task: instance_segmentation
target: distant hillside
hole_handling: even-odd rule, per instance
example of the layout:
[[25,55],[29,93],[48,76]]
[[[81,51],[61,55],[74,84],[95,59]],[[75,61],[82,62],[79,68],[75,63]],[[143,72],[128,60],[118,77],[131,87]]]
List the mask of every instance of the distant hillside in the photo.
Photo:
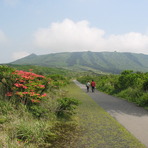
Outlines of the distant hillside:
[[70,52],[58,53],[42,55],[38,55],[32,54],[28,56],[13,62],[10,64],[30,65],[37,65],[51,67],[63,68],[75,70],[96,70],[102,72],[116,73],[120,73],[122,71],[127,69],[137,71],[148,72],[148,55],[131,53],[108,52],[91,52],[87,51],[89,52]]

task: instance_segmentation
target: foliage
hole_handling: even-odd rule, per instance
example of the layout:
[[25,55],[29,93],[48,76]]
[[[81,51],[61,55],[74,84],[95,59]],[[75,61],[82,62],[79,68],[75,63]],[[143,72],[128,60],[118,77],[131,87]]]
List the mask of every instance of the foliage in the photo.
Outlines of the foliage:
[[[62,103],[56,98],[60,98],[64,100],[66,92],[61,89],[66,86],[69,82],[69,78],[56,74],[48,75],[44,76],[40,74],[33,73],[33,71],[31,70],[27,72],[22,70],[17,70],[11,67],[4,65],[0,65],[0,93],[1,91],[0,100],[0,147],[29,147],[33,148],[40,147],[52,147],[60,141],[69,140],[73,140],[67,136],[72,136],[77,126],[71,117],[71,124],[66,123],[70,121],[68,121],[66,116],[68,115],[69,117],[74,114],[74,110],[77,103],[75,99],[69,99],[68,106],[61,110]],[[64,122],[63,123],[57,114],[63,115]]]
[[140,106],[143,106],[148,107],[148,93],[144,93],[140,98],[138,98],[136,103]]
[[[3,91],[3,95],[4,95],[10,100],[13,98],[15,98],[15,102],[20,102],[26,105],[30,105],[34,103],[39,103],[46,95],[44,92],[46,91],[50,82],[50,79],[45,79],[47,78],[41,75],[38,75],[34,73],[30,72],[20,71],[4,66],[0,66],[1,76],[0,83],[1,81],[1,87]],[[6,69],[5,71],[2,69]]]
[[133,71],[131,70],[126,70],[122,72],[118,80],[118,85],[119,89],[123,90],[124,89],[129,88],[127,87],[132,87],[133,88],[139,86],[140,88],[140,83],[143,83],[142,76],[142,74],[138,73],[133,73]]
[[7,64],[8,66],[14,68],[18,70],[21,70],[29,72],[31,68],[33,71],[31,72],[33,72],[40,75],[54,75],[56,74],[68,77],[71,77],[72,76],[74,72],[73,71],[61,68],[49,67],[42,66],[32,65],[21,65],[11,64]]
[[77,100],[73,98],[69,98],[65,97],[67,98],[61,98],[57,100],[59,104],[59,107],[57,111],[57,115],[58,117],[69,116],[75,113],[74,112],[74,111],[79,104],[80,102]]
[[53,86],[55,87],[56,86],[58,88],[64,86],[66,86],[69,82],[69,78],[63,76],[58,74],[53,74],[55,75],[49,75],[49,76],[53,81]]
[[146,93],[148,90],[148,79],[146,79],[143,83],[142,88]]
[[49,111],[47,109],[41,106],[36,104],[37,105],[31,105],[29,108],[29,110],[35,117],[40,118],[45,116],[45,114]]

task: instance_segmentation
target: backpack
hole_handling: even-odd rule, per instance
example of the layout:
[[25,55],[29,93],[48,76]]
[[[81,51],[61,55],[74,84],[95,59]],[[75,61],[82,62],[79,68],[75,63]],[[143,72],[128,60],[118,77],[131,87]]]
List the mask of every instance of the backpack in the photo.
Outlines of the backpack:
[[92,83],[91,81],[91,86],[94,87],[96,86],[94,85],[96,85],[94,81]]
[[86,84],[86,87],[89,87],[90,85],[90,83],[88,81]]

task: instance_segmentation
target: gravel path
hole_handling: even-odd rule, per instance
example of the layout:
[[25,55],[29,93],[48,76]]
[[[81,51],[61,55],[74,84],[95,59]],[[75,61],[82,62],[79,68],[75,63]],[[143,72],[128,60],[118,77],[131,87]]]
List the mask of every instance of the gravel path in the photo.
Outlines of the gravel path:
[[[127,102],[127,101],[114,97],[103,93],[96,90],[95,93],[90,92],[86,94],[88,94],[97,104],[103,108],[112,116],[121,124],[138,139],[148,148],[148,111],[147,111],[144,109],[135,105],[135,104]],[[76,84],[82,89],[85,91],[86,91],[86,89],[85,85],[82,84],[75,80],[74,79],[75,84]]]

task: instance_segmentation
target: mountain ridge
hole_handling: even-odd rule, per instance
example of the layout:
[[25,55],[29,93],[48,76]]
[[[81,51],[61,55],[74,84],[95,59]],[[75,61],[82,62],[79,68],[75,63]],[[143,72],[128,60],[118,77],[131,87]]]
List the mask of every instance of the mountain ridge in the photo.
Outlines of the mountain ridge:
[[49,54],[41,55],[32,54],[23,58],[22,58],[10,63],[10,64],[29,65],[35,65],[51,67],[60,67],[68,69],[81,69],[86,70],[93,69],[101,72],[116,73],[120,73],[121,71],[129,69],[135,71],[148,72],[148,55],[126,52],[94,52],[89,51],[85,52],[69,52],[53,53]]

